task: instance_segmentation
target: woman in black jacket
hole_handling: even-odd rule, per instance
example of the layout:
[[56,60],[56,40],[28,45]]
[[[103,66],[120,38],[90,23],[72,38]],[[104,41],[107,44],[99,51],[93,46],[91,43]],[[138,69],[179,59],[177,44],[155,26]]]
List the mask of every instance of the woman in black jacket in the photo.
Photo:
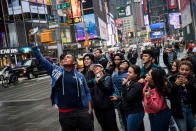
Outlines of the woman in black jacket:
[[143,86],[138,82],[141,71],[139,66],[135,65],[131,65],[128,70],[127,76],[128,78],[123,80],[123,85],[127,84],[125,85],[127,86],[123,88],[122,108],[126,114],[127,118],[127,130],[130,131],[140,131],[143,126],[144,109],[142,104],[143,96]]
[[171,104],[171,112],[178,126],[180,131],[187,131],[187,129],[191,130],[192,131],[195,126],[193,115],[194,114],[196,114],[196,101],[195,103],[196,97],[196,79],[191,75],[192,65],[190,61],[188,61],[184,60],[186,61],[181,61],[179,65],[179,73],[169,79],[172,85],[171,91],[172,90],[170,98]]
[[105,74],[104,71],[104,67],[100,64],[94,64],[92,68],[95,75],[95,77],[89,84],[89,88],[91,88],[91,93],[92,101],[94,108],[95,114],[99,123],[103,129],[105,131],[118,131],[116,120],[114,107],[113,103],[110,99],[110,95],[111,96],[113,92],[112,81],[111,76]]

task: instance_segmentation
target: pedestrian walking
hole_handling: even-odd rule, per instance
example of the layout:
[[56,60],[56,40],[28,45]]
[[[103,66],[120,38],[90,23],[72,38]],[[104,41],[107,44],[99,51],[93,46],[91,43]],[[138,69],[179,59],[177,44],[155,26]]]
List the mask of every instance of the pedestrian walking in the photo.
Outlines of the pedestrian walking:
[[148,73],[146,77],[146,81],[147,81],[143,90],[144,98],[144,102],[145,112],[149,114],[150,123],[151,127],[151,131],[168,131],[169,127],[169,124],[171,117],[170,109],[168,107],[166,102],[165,97],[169,95],[169,90],[167,87],[167,86],[166,82],[164,78],[164,74],[158,69],[151,69]]
[[74,56],[70,54],[64,55],[61,56],[60,66],[58,66],[54,64],[52,64],[44,58],[41,54],[39,49],[35,44],[35,36],[30,33],[32,32],[30,29],[29,36],[29,42],[32,47],[32,51],[42,67],[45,68],[52,79],[51,92],[51,97],[52,105],[57,105],[59,112],[59,120],[61,127],[63,131],[73,131],[77,130],[82,131],[91,131],[92,122],[91,119],[90,115],[92,111],[91,106],[91,99],[90,92],[88,87],[84,76],[76,70],[74,68],[75,63],[76,65],[76,60]]

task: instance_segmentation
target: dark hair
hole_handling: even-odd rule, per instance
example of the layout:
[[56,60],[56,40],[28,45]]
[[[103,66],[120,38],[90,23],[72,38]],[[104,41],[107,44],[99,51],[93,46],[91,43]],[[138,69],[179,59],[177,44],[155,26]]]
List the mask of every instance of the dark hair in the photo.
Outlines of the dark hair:
[[137,65],[132,65],[128,67],[133,69],[135,74],[137,74],[137,78],[139,78],[141,73],[141,70],[139,66]]
[[170,92],[168,86],[167,82],[166,81],[165,76],[161,70],[154,68],[153,68],[151,73],[153,82],[154,82],[154,85],[156,90],[160,96],[165,96],[163,97],[168,96],[169,92]]
[[64,59],[65,55],[66,54],[61,54],[60,58],[60,62],[61,61]]
[[73,58],[73,60],[77,62],[76,57],[72,54],[68,54],[64,55],[66,54],[62,54],[60,57],[60,61],[62,61],[66,55],[71,55]]
[[88,56],[94,64],[94,55],[92,54],[85,54],[83,58],[83,63],[85,59],[85,57],[87,57]]
[[114,57],[119,56],[121,60],[124,60],[124,56],[120,53],[116,53],[118,54],[115,54],[113,58],[116,58]]
[[[112,67],[111,65],[112,69],[111,67],[112,73],[114,71],[116,66],[114,62],[115,57],[118,56],[119,56],[121,60],[124,60],[124,56],[120,53],[118,53],[114,55],[112,63]],[[119,64],[118,69],[120,66]]]
[[181,61],[176,59],[172,64],[175,62],[176,64],[176,72],[178,72],[179,66],[179,65]]
[[[92,63],[91,64],[95,63],[94,62],[94,55],[90,54],[85,54],[83,60],[83,64],[86,56],[87,58],[87,56],[91,59]],[[84,66],[84,70],[83,68],[82,74],[85,74],[87,71],[87,69],[85,65]]]
[[182,65],[186,65],[189,66],[190,70],[192,70],[192,63],[188,60],[183,60],[185,61],[181,61],[179,64],[179,69]]
[[100,49],[96,49],[96,52],[98,50],[101,54],[102,52],[102,50]]
[[128,67],[133,69],[135,74],[137,74],[137,78],[133,80],[131,80],[127,88],[130,88],[134,83],[138,81],[140,77],[141,71],[140,67],[136,65],[132,65]]
[[144,49],[142,53],[144,54],[148,54],[152,57],[154,57],[153,51],[150,49],[146,49],[145,51]]

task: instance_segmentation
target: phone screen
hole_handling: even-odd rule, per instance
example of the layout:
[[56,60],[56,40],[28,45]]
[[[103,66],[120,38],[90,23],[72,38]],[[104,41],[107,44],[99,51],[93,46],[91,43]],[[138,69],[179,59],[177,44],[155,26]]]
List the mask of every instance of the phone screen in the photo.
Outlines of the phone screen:
[[33,29],[33,32],[31,32],[32,35],[37,33],[38,31],[38,27],[37,27]]

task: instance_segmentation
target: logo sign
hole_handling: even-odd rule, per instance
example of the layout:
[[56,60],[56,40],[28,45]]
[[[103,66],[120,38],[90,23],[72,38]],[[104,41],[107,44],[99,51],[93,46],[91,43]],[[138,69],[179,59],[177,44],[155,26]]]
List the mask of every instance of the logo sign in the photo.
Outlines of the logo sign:
[[10,54],[17,54],[19,52],[18,49],[19,48],[12,48],[10,49],[0,49],[0,53],[1,55]]

